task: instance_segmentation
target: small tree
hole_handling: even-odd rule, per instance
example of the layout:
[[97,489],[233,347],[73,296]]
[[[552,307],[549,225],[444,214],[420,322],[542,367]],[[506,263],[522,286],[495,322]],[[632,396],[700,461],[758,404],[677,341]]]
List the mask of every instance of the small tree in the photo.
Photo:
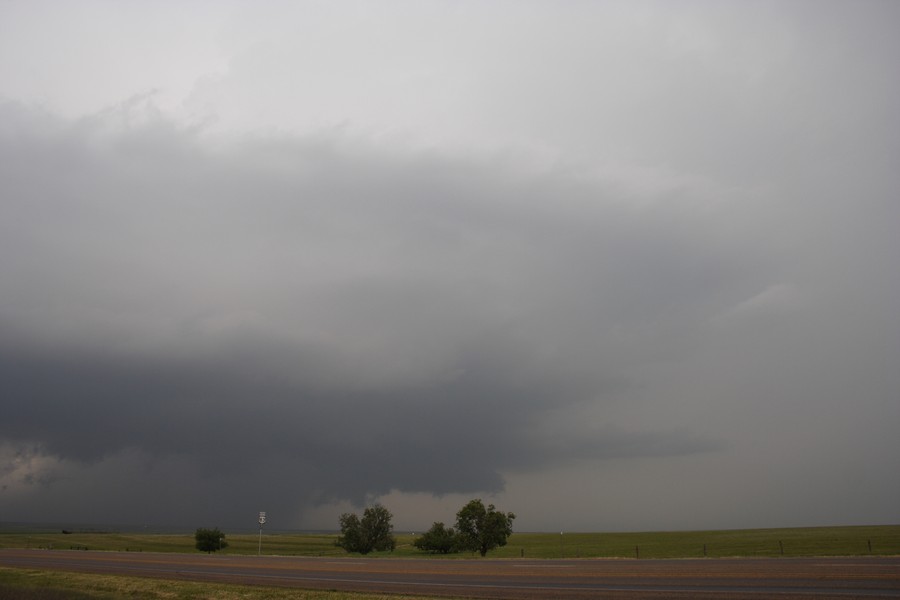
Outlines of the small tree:
[[392,533],[393,525],[391,524],[392,514],[384,507],[379,504],[364,510],[362,519],[351,513],[344,513],[339,519],[341,530],[341,534],[335,544],[349,552],[357,552],[363,554],[367,554],[372,551],[394,550],[396,543]]
[[414,541],[414,546],[419,549],[428,552],[445,554],[458,551],[457,540],[457,535],[453,528],[446,528],[443,522],[435,522],[431,528],[419,538]]
[[512,533],[512,521],[516,518],[513,513],[503,513],[496,510],[492,503],[486,509],[480,498],[471,501],[458,512],[456,525],[459,547],[466,550],[477,551],[484,557],[489,550],[499,546],[505,546],[508,538]]
[[212,529],[198,528],[195,533],[195,545],[198,550],[210,553],[226,548],[228,544],[225,540],[225,535],[217,528]]

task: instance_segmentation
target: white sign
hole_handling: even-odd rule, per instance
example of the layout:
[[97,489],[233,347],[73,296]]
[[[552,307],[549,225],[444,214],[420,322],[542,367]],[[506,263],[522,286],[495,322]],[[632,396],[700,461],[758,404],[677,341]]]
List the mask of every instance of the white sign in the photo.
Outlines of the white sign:
[[265,524],[266,520],[266,512],[261,512],[260,511],[258,520],[260,525],[261,525]]

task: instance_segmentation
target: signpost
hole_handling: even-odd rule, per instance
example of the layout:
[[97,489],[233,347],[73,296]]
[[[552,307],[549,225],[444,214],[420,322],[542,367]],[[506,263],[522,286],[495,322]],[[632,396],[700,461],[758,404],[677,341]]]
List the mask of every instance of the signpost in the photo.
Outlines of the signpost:
[[258,521],[260,526],[259,531],[259,540],[258,555],[261,555],[261,545],[262,527],[266,521],[266,512],[262,511],[259,514]]

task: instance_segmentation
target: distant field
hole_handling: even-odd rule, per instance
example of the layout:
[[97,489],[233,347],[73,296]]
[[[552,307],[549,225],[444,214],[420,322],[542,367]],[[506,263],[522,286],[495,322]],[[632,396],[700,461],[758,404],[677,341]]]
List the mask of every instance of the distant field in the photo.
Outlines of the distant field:
[[[837,527],[681,532],[599,533],[514,533],[507,546],[493,551],[487,557],[566,558],[642,558],[734,557],[900,555],[900,525],[883,526]],[[138,552],[195,552],[193,533],[157,535],[153,534],[74,532],[69,534],[45,532],[0,531],[0,548],[28,548],[81,549]],[[270,555],[345,556],[345,552],[334,545],[336,534],[263,534],[262,553]],[[259,535],[237,534],[232,536],[225,530],[229,546],[221,554],[257,554]],[[412,547],[413,534],[397,534],[398,548],[392,553],[375,553],[379,556],[429,556]],[[469,559],[470,553],[448,556]]]
[[514,534],[508,546],[492,553],[498,557],[525,556],[535,558],[591,558],[595,557],[616,558],[642,558],[741,557],[894,555],[900,554],[900,525],[888,526],[797,528],[718,531],[622,533]]

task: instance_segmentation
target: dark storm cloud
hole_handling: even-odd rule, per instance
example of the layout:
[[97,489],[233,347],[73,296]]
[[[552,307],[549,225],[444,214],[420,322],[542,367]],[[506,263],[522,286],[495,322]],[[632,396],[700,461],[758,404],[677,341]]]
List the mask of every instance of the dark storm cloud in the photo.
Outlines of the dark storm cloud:
[[409,526],[425,526],[471,493],[489,493],[531,529],[752,527],[897,522],[900,503],[900,375],[899,120],[897,2],[669,3],[498,4],[390,3],[396,11],[345,5],[229,3],[175,10],[125,5],[118,11],[43,6],[36,1],[0,5],[0,519],[108,521],[226,525],[264,508],[286,526],[333,527],[346,499],[396,503]]
[[[644,352],[641,329],[667,330],[649,354],[664,356],[677,344],[691,344],[687,326],[743,297],[754,285],[766,260],[741,258],[741,240],[712,240],[702,220],[664,210],[647,214],[608,202],[615,188],[553,172],[525,175],[499,160],[485,166],[431,155],[382,157],[373,147],[330,134],[304,139],[207,139],[202,132],[178,130],[141,99],[101,115],[71,123],[11,104],[4,105],[0,156],[3,301],[0,316],[0,376],[4,409],[0,437],[23,457],[53,459],[58,478],[68,470],[97,485],[121,486],[137,520],[149,510],[141,495],[162,506],[229,492],[234,503],[252,511],[252,496],[275,485],[284,511],[313,500],[363,499],[395,489],[436,493],[495,491],[503,488],[503,472],[603,457],[679,455],[722,447],[707,434],[677,429],[628,430],[613,423],[585,422],[565,411],[600,405],[631,384],[630,360]],[[160,487],[184,489],[178,499],[160,500]],[[209,514],[209,508],[182,508],[182,513]],[[110,468],[118,473],[111,481],[99,477]],[[547,414],[564,415],[547,427]]]

